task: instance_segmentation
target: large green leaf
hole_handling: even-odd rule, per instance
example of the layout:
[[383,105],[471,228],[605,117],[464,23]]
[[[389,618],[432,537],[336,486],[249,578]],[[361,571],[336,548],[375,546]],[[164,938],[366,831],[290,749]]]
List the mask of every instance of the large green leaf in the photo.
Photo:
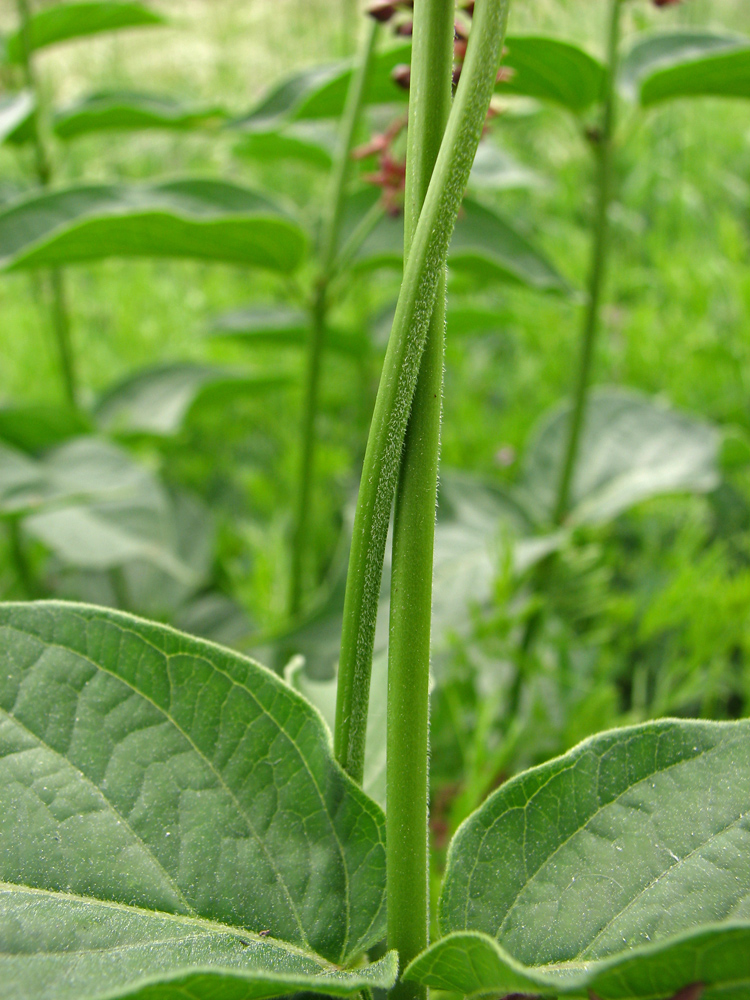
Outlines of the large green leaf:
[[750,44],[743,48],[727,51],[697,59],[689,59],[666,68],[659,69],[643,79],[640,88],[640,101],[644,107],[675,98],[696,97],[750,98]]
[[62,139],[68,139],[96,131],[158,129],[185,131],[198,128],[216,128],[225,122],[228,114],[217,107],[196,107],[163,95],[125,91],[106,91],[91,94],[69,106],[61,109],[55,113],[53,123],[54,132]]
[[288,380],[281,374],[249,374],[212,366],[187,363],[178,363],[148,368],[131,375],[108,390],[99,401],[96,408],[97,421],[105,431],[123,434],[147,434],[159,436],[171,436],[180,432],[194,407],[200,404],[224,404],[232,397],[238,395],[256,395],[278,387]]
[[225,182],[206,180],[183,180],[158,185],[138,186],[93,185],[34,195],[0,212],[0,265],[8,269],[62,265],[117,256],[148,256],[189,258],[245,264],[289,272],[300,262],[305,246],[305,236],[297,224],[267,199],[247,189]]
[[601,63],[576,45],[554,38],[539,36],[510,36],[506,39],[506,53],[503,58],[503,66],[512,71],[509,79],[503,79],[498,85],[498,93],[528,96],[558,104],[575,113],[583,112],[600,99],[606,71]]
[[8,139],[13,140],[17,132],[22,132],[24,127],[28,124],[35,111],[36,103],[33,94],[29,91],[23,90],[14,94],[3,97],[0,101],[0,144]]
[[[509,281],[540,290],[562,292],[568,289],[567,283],[546,257],[496,211],[470,198],[466,198],[455,228],[450,248],[449,263],[451,269],[463,272],[482,282],[493,280]],[[403,241],[403,219],[385,215],[364,241],[355,256],[354,265],[361,270],[385,266],[400,269],[402,265]],[[349,200],[344,228],[344,243],[347,232],[351,232],[371,203],[372,195],[366,192]]]
[[[151,26],[165,24],[164,19],[153,10],[136,0],[70,0],[70,2],[57,3],[37,11],[31,18],[30,29],[30,47],[34,50],[93,34],[127,28]],[[21,32],[15,31],[4,38],[5,60],[11,63],[19,63],[22,57]]]
[[65,407],[41,404],[13,406],[0,406],[0,439],[24,452],[37,453],[47,450],[71,438],[90,433],[93,429],[90,419],[83,412]]
[[407,975],[466,995],[522,991],[585,994],[588,989],[605,999],[667,996],[693,983],[705,982],[708,996],[746,997],[750,982],[750,864],[750,722],[720,723],[667,720],[598,735],[561,758],[515,777],[491,796],[459,829],[451,845],[439,910],[440,929],[449,936],[415,961]]
[[682,29],[640,36],[622,57],[618,79],[619,88],[631,99],[638,99],[639,84],[654,73],[693,60],[699,61],[708,56],[748,46],[748,39],[741,36],[694,30]]
[[540,183],[539,177],[531,170],[521,165],[490,140],[485,140],[479,144],[468,183],[469,189],[480,192],[485,191],[497,191],[533,187]]
[[[341,964],[376,943],[384,933],[384,816],[378,807],[343,773],[333,759],[329,736],[318,713],[273,673],[236,653],[129,616],[81,604],[0,605],[3,668],[0,672],[3,756],[0,765],[0,879],[16,887],[178,915],[223,923],[245,932],[271,935]],[[55,947],[69,954],[71,974],[81,960],[73,951],[77,942],[61,932]],[[139,975],[147,973],[149,957],[144,953]]]
[[125,997],[147,1000],[256,1000],[304,990],[342,997],[370,987],[388,988],[395,978],[396,958],[393,952],[376,964],[348,972],[285,943],[195,918],[151,913],[137,908],[60,893],[0,885],[0,922],[3,946],[0,961],[0,999],[5,1000],[88,1000]]
[[[707,492],[718,486],[718,459],[720,440],[717,430],[702,420],[680,413],[639,394],[616,390],[595,392],[588,402],[572,484],[568,520],[572,524],[606,522],[637,503],[660,495],[683,492]],[[544,523],[552,518],[569,427],[570,409],[565,405],[546,417],[527,451],[519,493],[524,506],[535,519]]]

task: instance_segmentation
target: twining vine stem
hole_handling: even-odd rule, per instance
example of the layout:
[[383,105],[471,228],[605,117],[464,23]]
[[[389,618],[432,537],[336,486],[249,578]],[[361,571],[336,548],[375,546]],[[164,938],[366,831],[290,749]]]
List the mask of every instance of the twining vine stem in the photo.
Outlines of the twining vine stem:
[[[395,501],[390,616],[387,715],[387,805],[386,820],[387,942],[398,954],[403,968],[427,947],[429,923],[428,787],[429,683],[434,533],[442,399],[445,328],[445,273],[439,277],[431,321],[428,329],[405,438]],[[455,8],[452,0],[415,0],[407,150],[404,260],[408,260],[413,239],[448,120],[451,105]],[[390,994],[399,1000],[416,1000],[426,996],[426,988],[414,983],[398,982]]]

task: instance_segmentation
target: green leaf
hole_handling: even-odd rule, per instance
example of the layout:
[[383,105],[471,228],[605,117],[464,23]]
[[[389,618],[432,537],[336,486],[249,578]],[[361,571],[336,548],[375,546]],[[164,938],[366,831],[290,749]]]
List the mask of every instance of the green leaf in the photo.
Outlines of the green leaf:
[[29,91],[24,90],[0,99],[0,143],[4,142],[9,139],[13,142],[15,134],[23,130],[23,127],[27,125],[35,111],[36,105],[33,94]]
[[234,152],[242,157],[265,163],[277,161],[295,160],[328,171],[332,165],[336,147],[337,137],[335,128],[326,122],[309,121],[288,124],[283,129],[261,130],[248,130],[234,147]]
[[142,1000],[256,1000],[301,991],[346,996],[367,988],[387,988],[394,982],[397,963],[394,952],[375,964],[348,972],[285,943],[195,918],[152,913],[132,907],[59,893],[0,885],[0,923],[3,928],[3,953],[0,959],[0,996],[5,1000],[83,1000],[98,998],[136,997]]
[[692,61],[701,61],[706,57],[746,47],[749,43],[748,39],[741,36],[683,29],[667,32],[662,32],[641,36],[622,57],[618,80],[618,84],[623,93],[632,100],[638,99],[640,84],[653,74]]
[[147,368],[134,374],[107,390],[97,403],[95,414],[100,427],[109,433],[173,436],[181,431],[194,408],[200,404],[223,404],[236,395],[256,395],[277,388],[288,380],[284,375],[263,373],[251,374],[211,366],[186,363],[178,363]]
[[[0,671],[0,705],[4,714],[0,828],[0,879],[15,886],[223,923],[253,933],[266,933],[341,964],[380,941],[384,932],[384,818],[380,809],[346,776],[333,759],[329,736],[318,713],[273,673],[234,652],[125,615],[79,604],[0,605],[3,667]],[[61,933],[57,946],[63,952],[75,945]],[[71,955],[71,973],[80,959]]]
[[[293,120],[339,118],[343,111],[353,70],[351,62],[340,62],[335,64],[306,70],[281,82],[245,116],[234,123],[237,127],[248,129],[262,129],[277,128],[281,123]],[[385,104],[397,102],[402,103],[408,101],[408,92],[395,84],[391,77],[392,70],[399,64],[409,64],[411,60],[411,43],[401,43],[375,55],[367,87],[366,103]]]
[[176,536],[176,520],[173,504],[158,480],[125,452],[110,443],[91,438],[76,438],[36,459],[0,445],[0,515],[20,520],[24,534],[40,541],[63,565],[88,570],[107,570],[138,561],[153,565],[189,589],[195,590],[206,579],[181,557]]
[[602,64],[576,45],[553,38],[538,36],[509,36],[506,40],[506,53],[503,58],[503,67],[511,71],[510,79],[499,82],[497,93],[528,96],[561,105],[574,113],[581,113],[600,100],[605,77],[605,70]]
[[216,107],[195,107],[162,95],[124,91],[93,93],[54,114],[53,129],[60,139],[69,139],[93,132],[112,130],[130,130],[159,129],[184,131],[201,128],[217,128],[227,120],[227,113]]
[[[303,311],[283,306],[265,306],[261,305],[233,311],[218,317],[213,321],[211,328],[212,335],[237,341],[247,346],[269,346],[306,347],[309,341],[311,317]],[[353,332],[329,326],[326,331],[325,347],[341,355],[359,358],[368,351],[368,342],[361,332]]]
[[224,182],[207,180],[187,180],[147,186],[93,185],[34,195],[0,212],[0,266],[10,270],[69,264],[118,256],[143,256],[189,258],[245,264],[287,272],[293,270],[301,260],[306,243],[303,231],[275,205],[253,191]]
[[[32,16],[30,26],[30,48],[36,50],[63,42],[99,33],[128,28],[162,25],[166,22],[159,14],[135,0],[80,0],[76,2],[58,3],[40,10]],[[17,31],[5,36],[5,60],[10,63],[19,63],[22,58],[21,33]]]
[[[539,290],[563,292],[568,290],[568,285],[542,252],[538,250],[496,211],[465,197],[461,213],[456,224],[450,248],[449,265],[452,270],[465,273],[482,282],[494,280],[514,282]],[[403,220],[385,215],[365,240],[355,256],[354,265],[361,270],[383,267],[402,268]],[[350,200],[344,225],[343,243],[372,197],[369,191]]]
[[[588,403],[572,485],[568,520],[569,524],[598,523],[609,521],[637,503],[660,495],[684,492],[708,493],[718,485],[719,434],[711,424],[673,410],[639,394],[616,390],[603,390],[593,394]],[[538,521],[545,522],[552,518],[568,430],[570,411],[568,405],[556,409],[545,418],[527,451],[519,494],[523,507]]]
[[695,982],[705,982],[707,995],[747,996],[750,971],[750,868],[746,861],[750,835],[750,722],[730,723],[666,720],[597,735],[559,759],[524,773],[506,783],[460,827],[452,843],[439,908],[440,927],[449,936],[418,958],[405,975],[457,992],[476,995],[497,992],[593,993],[605,999],[666,997]]
[[0,407],[0,439],[25,452],[36,454],[58,445],[71,438],[87,434],[93,429],[89,418],[80,411],[49,405],[33,405],[28,405]]
[[750,98],[750,45],[744,48],[716,54],[699,59],[691,59],[657,71],[642,80],[640,91],[640,103],[646,107],[674,98],[694,97]]

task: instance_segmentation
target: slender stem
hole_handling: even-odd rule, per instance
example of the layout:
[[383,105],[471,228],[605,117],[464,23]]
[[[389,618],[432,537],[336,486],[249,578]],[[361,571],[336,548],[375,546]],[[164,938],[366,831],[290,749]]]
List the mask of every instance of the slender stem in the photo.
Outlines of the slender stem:
[[[30,120],[37,178],[42,187],[48,187],[52,179],[52,163],[45,139],[40,117],[41,91],[35,69],[32,51],[31,14],[28,0],[17,0],[17,7],[20,23],[21,54],[25,85],[34,96],[35,108]],[[71,342],[69,314],[64,275],[59,268],[49,272],[48,283],[53,326],[59,358],[61,376],[66,399],[73,408],[77,406],[77,381]]]
[[400,467],[404,439],[421,360],[438,290],[443,278],[449,243],[475,153],[483,130],[499,64],[509,0],[477,0],[473,28],[458,89],[407,260],[369,434],[355,518],[345,600],[339,673],[334,750],[340,763],[357,782],[362,780],[373,646],[386,538]]
[[11,551],[18,578],[28,599],[32,599],[38,596],[38,589],[28,560],[21,529],[20,520],[17,516],[8,521]]
[[593,231],[592,252],[588,285],[588,300],[584,321],[578,373],[575,387],[574,400],[554,515],[555,523],[561,523],[567,514],[571,489],[589,391],[594,350],[599,329],[603,286],[605,280],[609,245],[609,210],[612,194],[613,141],[616,105],[616,81],[618,69],[621,10],[623,0],[611,0],[607,53],[607,65],[601,129],[596,143],[597,171],[596,212]]
[[[395,503],[389,639],[387,753],[386,873],[388,947],[397,951],[403,968],[428,946],[429,919],[428,788],[429,683],[434,533],[442,398],[445,327],[445,275],[439,281],[431,323],[428,330],[406,434]],[[408,260],[412,242],[450,112],[455,8],[452,0],[415,0],[407,155],[404,257]],[[426,987],[400,981],[390,993],[394,1000],[416,1000],[426,997]]]
[[325,218],[320,250],[319,275],[311,308],[311,329],[306,361],[305,386],[300,433],[300,455],[297,496],[294,519],[289,602],[289,612],[292,617],[298,613],[302,599],[309,531],[317,433],[320,374],[325,343],[329,297],[328,290],[333,277],[352,151],[361,119],[367,85],[371,69],[379,27],[376,21],[368,18],[368,26],[357,68],[352,78],[342,121],[340,140],[331,178],[329,209]]

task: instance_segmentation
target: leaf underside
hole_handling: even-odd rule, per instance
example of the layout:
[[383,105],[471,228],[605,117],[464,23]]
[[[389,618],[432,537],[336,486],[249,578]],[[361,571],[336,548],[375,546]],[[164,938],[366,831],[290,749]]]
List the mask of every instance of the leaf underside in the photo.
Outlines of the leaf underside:
[[582,994],[589,988],[604,999],[666,997],[698,980],[717,994],[748,997],[750,987],[750,722],[722,723],[665,720],[595,736],[561,758],[518,776],[500,789],[460,827],[451,846],[440,906],[440,927],[446,936],[413,964],[410,976],[462,992],[537,991]]
[[15,886],[218,922],[246,932],[265,933],[341,964],[380,940],[384,932],[384,816],[378,807],[346,777],[333,759],[328,735],[318,713],[270,671],[232,652],[124,614],[86,606],[46,602],[34,605],[0,605],[0,880]]

